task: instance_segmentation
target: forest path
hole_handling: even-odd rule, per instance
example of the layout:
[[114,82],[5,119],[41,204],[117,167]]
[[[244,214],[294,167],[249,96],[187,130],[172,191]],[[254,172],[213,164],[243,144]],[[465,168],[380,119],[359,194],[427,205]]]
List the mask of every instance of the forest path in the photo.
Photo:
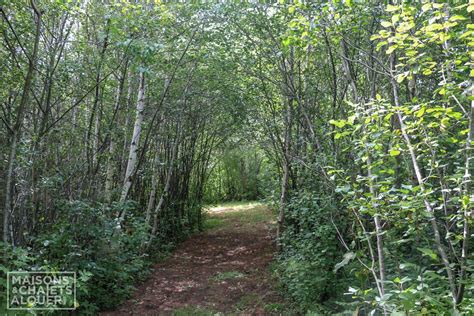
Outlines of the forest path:
[[171,257],[156,265],[149,279],[139,286],[134,296],[117,310],[102,315],[265,315],[278,314],[284,307],[275,287],[269,267],[275,253],[274,236],[275,216],[267,206],[257,203],[241,203],[225,205],[208,209],[205,232],[193,236],[181,244]]

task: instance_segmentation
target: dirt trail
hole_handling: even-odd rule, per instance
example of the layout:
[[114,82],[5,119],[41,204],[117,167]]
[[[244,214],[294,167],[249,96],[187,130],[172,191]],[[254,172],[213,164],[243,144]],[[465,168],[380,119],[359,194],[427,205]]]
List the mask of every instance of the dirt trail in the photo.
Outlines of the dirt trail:
[[269,267],[275,251],[274,242],[274,233],[272,220],[274,216],[266,206],[258,204],[242,204],[233,206],[213,208],[209,210],[209,218],[207,222],[209,229],[202,233],[195,235],[180,245],[170,258],[156,265],[152,274],[146,282],[139,286],[134,296],[116,311],[108,312],[102,315],[249,315],[266,315],[277,314],[282,306],[269,271]]

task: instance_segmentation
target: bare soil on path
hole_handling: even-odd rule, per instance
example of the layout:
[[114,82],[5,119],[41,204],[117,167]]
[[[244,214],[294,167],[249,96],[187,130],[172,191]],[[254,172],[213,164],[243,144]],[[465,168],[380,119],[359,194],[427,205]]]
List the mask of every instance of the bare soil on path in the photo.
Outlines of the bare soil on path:
[[169,258],[155,265],[149,279],[139,286],[134,296],[117,310],[103,313],[103,315],[278,315],[283,306],[269,268],[275,254],[274,233],[274,215],[266,205],[248,203],[211,208],[208,211],[207,230],[193,236],[181,244]]

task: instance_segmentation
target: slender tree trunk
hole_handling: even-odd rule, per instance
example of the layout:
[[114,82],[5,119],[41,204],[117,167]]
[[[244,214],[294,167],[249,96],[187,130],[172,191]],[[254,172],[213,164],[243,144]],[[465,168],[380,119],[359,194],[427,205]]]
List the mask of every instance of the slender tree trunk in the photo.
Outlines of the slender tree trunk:
[[285,210],[288,198],[289,181],[291,170],[291,158],[290,147],[291,143],[292,113],[292,109],[294,97],[293,93],[289,90],[290,84],[293,86],[293,56],[291,56],[289,74],[284,73],[284,81],[286,84],[283,89],[284,93],[287,97],[285,115],[285,131],[283,145],[283,156],[282,163],[283,173],[281,181],[281,187],[279,211],[277,222],[277,246],[280,251],[281,249],[281,244],[279,240],[284,229],[285,215]]
[[109,148],[106,173],[105,194],[105,198],[107,203],[110,203],[112,200],[113,178],[114,173],[113,160],[113,156],[115,148],[115,142],[113,138],[113,136],[110,141]]
[[[99,116],[98,109],[99,103],[102,96],[101,91],[101,75],[104,62],[106,55],[108,44],[110,25],[110,19],[107,19],[105,32],[105,36],[100,53],[100,58],[99,63],[97,67],[96,79],[95,80],[96,83],[94,96],[91,113],[90,114],[89,124],[87,136],[87,155],[89,171],[89,174],[92,178],[94,175],[94,171],[96,167],[97,159],[97,154],[96,141],[98,137],[99,120]],[[92,149],[90,146],[90,138],[93,137],[92,142]],[[94,132],[92,136],[93,127],[94,128]],[[96,183],[93,180],[92,183]]]
[[[379,214],[374,216],[374,221],[376,229],[377,239],[377,247],[379,267],[379,271],[381,284],[386,281],[385,280],[385,265],[383,249],[383,240],[382,236],[383,232]],[[384,293],[384,287],[382,284],[381,288],[382,292],[382,296]]]
[[[383,236],[382,238],[383,230],[381,221],[379,213],[377,215],[377,206],[375,202],[377,195],[374,187],[372,171],[372,162],[368,146],[365,147],[367,154],[367,173],[369,180],[369,189],[371,196],[372,203],[371,204],[374,209],[375,213],[374,218],[373,216],[376,233],[376,237],[377,253],[379,269],[379,293],[382,297],[385,293],[385,286],[384,284],[386,279],[385,276],[385,258],[383,248]],[[388,314],[385,308],[384,309],[384,314]]]
[[[278,218],[277,223],[277,244],[280,251],[281,249],[281,245],[279,240],[283,231],[285,218],[285,210],[287,202],[288,197],[289,175],[289,165],[288,160],[285,158],[283,160],[283,174],[281,182],[281,188],[280,201]],[[287,152],[286,148],[285,150],[285,157]],[[285,144],[285,148],[288,147]]]
[[[100,122],[100,113],[95,114],[94,129],[94,133],[92,141],[92,170],[96,169],[98,165],[98,156],[99,142]],[[93,181],[94,184],[97,181]]]
[[[114,158],[113,160],[116,142],[116,136],[112,131],[110,134],[110,140],[106,171],[105,194],[106,203],[110,203],[112,200],[112,194],[114,183]],[[126,73],[126,67],[125,70],[117,88],[115,103],[114,108],[114,119],[117,114],[120,108],[120,103],[122,99],[122,95]]]
[[128,77],[127,99],[126,102],[126,113],[124,125],[123,143],[121,157],[120,162],[121,160],[120,171],[120,181],[125,181],[125,175],[124,171],[126,171],[126,167],[129,161],[124,158],[127,156],[128,142],[128,131],[130,119],[129,109],[132,107],[132,102],[133,84],[132,86],[133,78],[132,73],[130,70]]
[[[127,198],[130,189],[132,185],[133,177],[136,167],[137,162],[138,148],[140,137],[143,119],[144,104],[145,92],[145,76],[143,72],[140,72],[137,106],[136,109],[136,117],[131,141],[130,145],[128,162],[126,170],[124,183],[120,199],[120,202],[124,202]],[[123,220],[126,212],[122,212],[119,219]]]
[[176,139],[176,143],[173,148],[170,162],[169,164],[165,182],[165,185],[160,197],[160,199],[154,211],[153,225],[151,235],[151,239],[152,237],[153,239],[157,232],[158,226],[158,217],[160,214],[164,203],[169,191],[171,182],[174,164],[175,159],[176,159],[178,147],[178,136]]
[[[466,140],[465,151],[465,172],[463,181],[464,183],[464,198],[468,199],[467,205],[464,207],[463,222],[463,240],[461,252],[461,259],[460,278],[461,282],[459,284],[456,300],[457,304],[461,303],[463,299],[465,288],[464,280],[466,275],[467,264],[468,266],[467,260],[469,252],[470,230],[469,223],[470,217],[474,217],[474,214],[471,209],[469,200],[472,195],[472,187],[471,183],[472,179],[471,175],[472,173],[472,165],[470,161],[473,159],[473,148],[472,143],[474,139],[474,98],[471,102],[469,116],[469,129]],[[474,96],[474,84],[471,84],[469,94]]]
[[16,160],[16,152],[18,143],[21,136],[23,122],[24,116],[29,98],[29,95],[33,81],[37,62],[37,55],[38,55],[42,13],[40,11],[36,6],[35,1],[31,0],[31,5],[34,12],[34,15],[36,27],[34,45],[32,54],[29,59],[29,64],[27,73],[24,84],[21,100],[17,111],[16,122],[12,129],[9,156],[6,179],[4,215],[3,220],[3,240],[5,243],[14,242],[12,237],[10,241],[9,235],[13,236],[13,231],[11,228],[10,218],[12,214],[12,194],[11,190],[13,181],[13,171]]
[[[430,215],[429,221],[432,227],[433,235],[434,233],[435,244],[442,262],[445,267],[452,296],[453,308],[457,309],[457,297],[458,297],[456,285],[456,278],[453,272],[449,258],[441,239],[441,235],[439,230],[434,211],[429,201],[425,197],[424,202],[426,210]],[[424,182],[419,164],[416,155],[415,150],[411,142],[410,137],[407,133],[401,112],[397,110],[396,115],[400,125],[400,131],[405,142],[408,148],[411,159],[414,174],[422,193],[425,191]],[[390,57],[390,72],[391,70],[390,78],[394,101],[396,107],[400,106],[397,83],[395,79],[395,57],[393,52]]]
[[152,186],[147,205],[146,216],[146,222],[149,223],[151,218],[152,211],[155,203],[157,189],[158,177],[159,156],[158,147],[155,154],[155,157],[153,163],[152,185]]
[[[380,215],[376,214],[373,218],[376,234],[376,238],[377,260],[379,268],[378,276],[378,280],[375,280],[378,285],[379,296],[383,296],[385,292],[385,258],[383,248],[383,230]],[[341,52],[343,68],[352,91],[354,100],[356,103],[360,103],[360,107],[365,107],[363,100],[359,95],[357,87],[356,80],[352,67],[349,61],[348,51],[345,39],[341,39]],[[369,148],[365,147],[368,155],[367,165],[369,181],[369,190],[372,196],[372,200],[376,198],[376,193],[372,181],[371,161],[370,156]],[[388,314],[386,309],[384,306],[384,314]]]

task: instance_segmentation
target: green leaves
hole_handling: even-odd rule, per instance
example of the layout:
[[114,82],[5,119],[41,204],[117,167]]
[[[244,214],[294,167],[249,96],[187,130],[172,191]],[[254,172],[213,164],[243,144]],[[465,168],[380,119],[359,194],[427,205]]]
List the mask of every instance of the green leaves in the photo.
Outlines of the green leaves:
[[[387,49],[385,53],[388,55],[395,51],[397,49],[397,45],[390,45],[388,49]],[[397,77],[397,81],[399,80]]]
[[[347,105],[340,113],[325,112],[324,104],[331,102],[332,85],[326,85],[326,77],[315,69],[312,78],[319,88],[318,102],[317,119],[315,135],[335,135],[324,145],[336,151],[333,156],[322,151],[312,166],[317,165],[321,159],[331,160],[326,169],[339,170],[329,178],[336,183],[331,192],[342,198],[341,205],[352,222],[351,231],[357,237],[347,236],[346,240],[355,241],[361,251],[355,251],[351,243],[347,254],[334,267],[333,272],[341,273],[344,265],[359,266],[354,257],[370,263],[372,259],[363,252],[367,250],[366,242],[370,241],[375,249],[377,233],[374,228],[375,216],[382,221],[384,248],[387,266],[385,286],[385,295],[377,295],[375,286],[365,291],[356,289],[350,292],[355,299],[373,304],[381,312],[383,306],[390,307],[390,312],[402,311],[415,315],[439,310],[448,311],[451,307],[448,282],[444,273],[435,272],[441,268],[430,222],[433,218],[443,227],[449,227],[445,235],[442,231],[442,245],[453,244],[453,249],[446,248],[451,259],[458,257],[463,237],[464,212],[472,203],[464,192],[463,178],[467,157],[466,144],[469,122],[467,118],[470,99],[465,90],[474,74],[472,68],[473,26],[466,11],[468,4],[452,5],[430,1],[389,5],[384,12],[375,17],[381,23],[376,34],[365,34],[364,39],[372,41],[370,53],[361,57],[356,51],[355,44],[362,38],[354,39],[348,35],[335,43],[348,42],[345,59],[338,60],[341,74],[335,79],[341,79],[348,88]],[[324,21],[337,21],[338,25],[324,24],[324,34],[316,19],[312,36],[321,40],[312,42],[317,65],[328,65],[322,33],[328,37],[330,48],[338,47],[331,40],[333,34],[350,34],[360,30],[352,11],[342,5],[331,7],[331,17]],[[405,268],[400,271],[393,269],[395,262],[402,262]],[[372,58],[384,66],[366,65]],[[372,54],[374,46],[376,51],[383,50],[385,54]],[[413,172],[415,163],[419,169],[419,175]],[[325,121],[329,117],[330,128],[330,133]],[[428,204],[435,212],[427,210]],[[329,66],[326,74],[332,74]],[[345,18],[351,22],[344,25]],[[421,174],[421,183],[416,179]],[[373,70],[377,75],[369,76]],[[393,61],[393,70],[389,65]]]
[[434,23],[429,25],[424,28],[425,31],[430,32],[441,30],[443,29],[443,26],[441,24],[437,23]]
[[344,128],[342,127],[346,126],[347,122],[346,120],[331,120],[333,119],[329,120],[329,123],[333,125],[334,125],[339,128]]
[[389,156],[395,157],[399,155],[400,155],[401,151],[400,150],[393,149],[391,150],[390,150],[389,154],[391,155]]
[[418,247],[420,248],[417,248],[423,255],[428,257],[434,260],[438,260],[438,255],[432,250],[428,248],[424,248]]
[[425,12],[431,9],[432,7],[432,3],[425,3],[422,7],[422,11]]
[[[404,81],[404,80],[407,76],[407,74],[405,73],[401,73],[396,76],[396,79],[397,83],[400,83]],[[390,50],[389,48],[386,53],[388,54],[394,51],[396,49]]]
[[421,118],[425,113],[426,109],[427,108],[423,106],[421,109],[415,112],[415,116],[418,118]]
[[474,11],[474,3],[471,3],[471,0],[470,3],[467,8],[467,12],[470,13]]
[[347,131],[340,133],[336,133],[334,137],[336,140],[342,138],[351,134],[351,132]]
[[387,21],[382,21],[381,24],[383,27],[388,28],[392,26],[392,23],[391,23]]
[[386,12],[394,12],[400,10],[400,6],[394,5],[389,5],[391,4],[387,5],[386,10]]

